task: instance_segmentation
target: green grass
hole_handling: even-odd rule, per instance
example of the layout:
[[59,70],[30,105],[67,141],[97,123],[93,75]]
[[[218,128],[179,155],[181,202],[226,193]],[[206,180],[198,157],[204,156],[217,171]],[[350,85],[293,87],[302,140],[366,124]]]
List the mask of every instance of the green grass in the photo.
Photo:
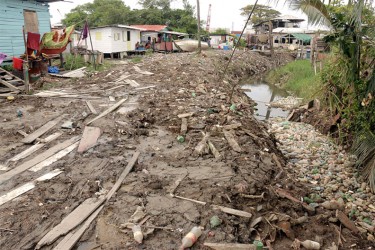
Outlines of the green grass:
[[139,63],[143,61],[143,56],[136,56],[132,58],[131,61],[131,62],[137,64],[135,63]]
[[320,74],[315,75],[311,64],[309,60],[298,60],[289,63],[279,68],[272,71],[267,75],[266,79],[269,83],[277,85],[287,90],[295,95],[304,99],[305,100],[310,100],[316,97],[321,88]]
[[96,69],[95,71],[94,65],[89,63],[85,63],[84,60],[83,56],[77,55],[78,56],[73,55],[69,55],[64,58],[65,59],[65,63],[64,66],[65,70],[73,70],[78,69],[83,67],[87,67],[86,70],[90,72],[97,71],[103,71],[108,69],[113,66],[105,60],[103,62],[101,65],[96,65]]

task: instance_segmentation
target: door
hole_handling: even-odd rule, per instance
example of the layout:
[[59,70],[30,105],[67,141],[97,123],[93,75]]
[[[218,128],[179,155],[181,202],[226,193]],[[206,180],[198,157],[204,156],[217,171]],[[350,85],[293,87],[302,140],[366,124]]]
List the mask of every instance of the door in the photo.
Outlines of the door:
[[25,33],[30,32],[35,33],[39,33],[39,24],[37,12],[29,10],[24,10],[24,19]]

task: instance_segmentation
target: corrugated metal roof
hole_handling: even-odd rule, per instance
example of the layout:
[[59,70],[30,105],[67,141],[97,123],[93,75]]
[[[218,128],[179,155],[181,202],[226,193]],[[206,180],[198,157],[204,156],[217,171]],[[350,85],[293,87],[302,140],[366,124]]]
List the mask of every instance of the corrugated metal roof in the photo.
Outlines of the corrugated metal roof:
[[147,31],[154,31],[158,32],[159,31],[166,30],[167,26],[165,25],[130,25],[133,27],[139,28],[144,30]]
[[120,28],[124,28],[133,30],[137,30],[142,31],[143,29],[131,26],[116,24],[112,25],[108,25],[95,27],[91,28],[91,30],[95,29],[104,28],[111,27]]
[[294,37],[298,40],[302,40],[301,41],[306,43],[310,42],[312,38],[311,37],[310,35],[299,33],[294,33],[296,34],[292,34],[290,35]]

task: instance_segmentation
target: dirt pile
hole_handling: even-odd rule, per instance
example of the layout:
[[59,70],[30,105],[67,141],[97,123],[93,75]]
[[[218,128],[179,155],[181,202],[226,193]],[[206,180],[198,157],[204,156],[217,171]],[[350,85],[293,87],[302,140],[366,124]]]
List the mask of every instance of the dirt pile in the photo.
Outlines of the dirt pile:
[[[6,249],[32,249],[42,237],[86,199],[95,198],[109,192],[136,150],[141,153],[137,164],[128,175],[115,195],[110,199],[77,244],[79,249],[177,249],[183,237],[195,226],[203,226],[203,234],[191,249],[206,249],[204,242],[252,244],[256,239],[275,249],[289,249],[295,239],[316,241],[327,248],[342,235],[345,239],[342,244],[348,249],[353,244],[361,250],[371,244],[345,228],[340,232],[335,231],[336,226],[329,222],[329,218],[322,216],[323,211],[299,200],[310,192],[304,185],[291,178],[282,155],[277,149],[275,139],[267,131],[267,127],[253,118],[253,102],[246,97],[240,88],[236,88],[231,101],[231,84],[236,83],[240,77],[249,74],[256,76],[276,66],[284,60],[285,55],[278,55],[273,59],[249,52],[238,52],[226,78],[219,83],[220,75],[229,59],[229,52],[208,52],[201,56],[193,54],[157,54],[144,58],[142,63],[135,64],[128,60],[106,72],[94,73],[90,78],[63,82],[51,90],[60,94],[47,93],[50,97],[18,97],[15,102],[2,104],[1,160],[4,164],[0,179],[0,191],[2,195],[57,168],[64,172],[49,180],[37,182],[35,188],[0,206],[1,228],[0,247]],[[81,155],[74,150],[52,163],[44,164],[40,171],[33,172],[27,170],[5,179],[9,172],[49,149],[53,148],[75,136],[80,136],[87,122],[96,117],[85,101],[89,100],[99,114],[125,97],[126,101],[116,110],[93,122],[90,126],[99,127],[102,132],[95,146]],[[40,151],[14,163],[7,161],[30,146],[21,143],[22,136],[16,132],[21,129],[30,134],[53,118],[67,114],[58,125],[49,130],[46,136],[56,132],[63,134],[52,142],[44,143]],[[133,240],[133,233],[128,223],[140,223],[144,236],[142,245]],[[69,129],[60,129],[61,123],[71,121],[74,125]],[[21,110],[23,115],[17,118],[17,110]],[[52,249],[52,244],[41,249]]]

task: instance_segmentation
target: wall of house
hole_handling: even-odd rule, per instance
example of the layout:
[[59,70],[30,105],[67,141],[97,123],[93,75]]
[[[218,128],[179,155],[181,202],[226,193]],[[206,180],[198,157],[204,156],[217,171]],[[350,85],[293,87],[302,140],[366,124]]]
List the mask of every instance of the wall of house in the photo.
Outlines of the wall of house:
[[[127,51],[131,50],[135,50],[135,45],[140,39],[140,32],[137,30],[132,30],[124,28],[110,27],[106,27],[104,28],[100,28],[92,29],[91,32],[93,43],[94,50],[97,50],[104,53],[114,53]],[[128,41],[128,30],[130,33],[130,41]],[[91,45],[88,41],[88,48],[91,49]]]
[[24,9],[28,10],[35,11],[37,14],[39,26],[39,33],[43,34],[51,31],[49,7],[48,5],[43,5],[35,1],[7,0],[0,0],[0,51],[8,55],[8,58],[15,56],[17,57],[25,52],[25,48],[22,29],[24,25]]

